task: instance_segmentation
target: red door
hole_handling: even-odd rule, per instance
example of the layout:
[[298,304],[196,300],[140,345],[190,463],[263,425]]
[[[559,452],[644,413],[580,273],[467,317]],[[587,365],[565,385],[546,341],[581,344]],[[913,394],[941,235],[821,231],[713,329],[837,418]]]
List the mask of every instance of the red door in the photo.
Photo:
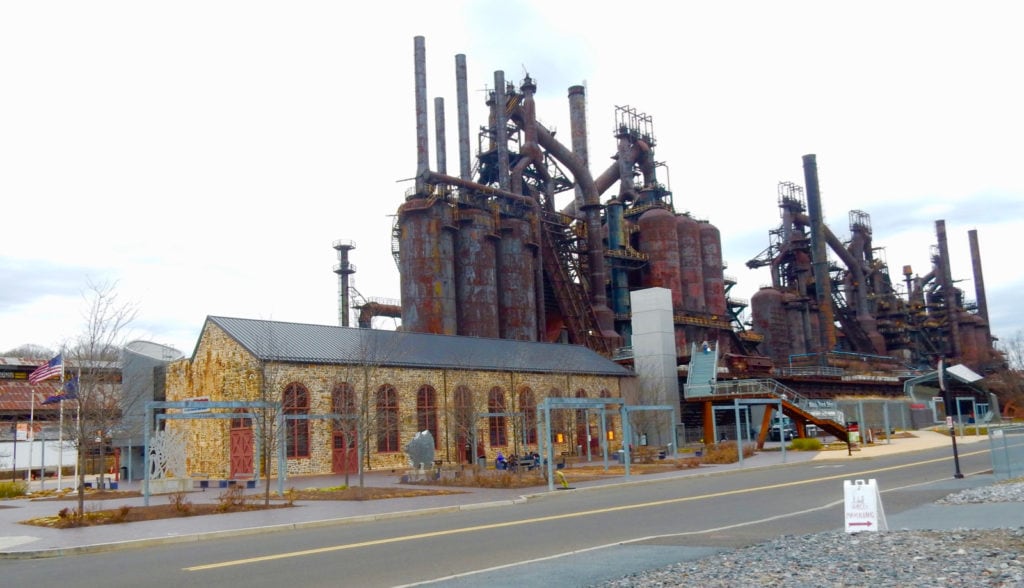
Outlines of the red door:
[[346,440],[346,436],[343,432],[337,431],[333,433],[332,450],[332,470],[334,474],[357,473],[358,457],[356,447],[349,447]]
[[251,419],[232,419],[230,435],[230,471],[229,476],[232,478],[250,476],[254,475],[254,437],[252,428]]

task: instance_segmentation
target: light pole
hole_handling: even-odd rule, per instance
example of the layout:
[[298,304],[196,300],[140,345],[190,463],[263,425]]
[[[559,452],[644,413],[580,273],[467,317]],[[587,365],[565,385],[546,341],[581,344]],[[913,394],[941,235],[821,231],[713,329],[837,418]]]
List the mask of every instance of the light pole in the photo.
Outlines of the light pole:
[[945,376],[944,359],[940,358],[938,365],[938,377],[939,387],[942,394],[945,406],[946,420],[952,444],[955,468],[954,478],[960,479],[964,477],[960,469],[955,430],[952,414],[952,402],[951,393],[948,389],[945,383]]

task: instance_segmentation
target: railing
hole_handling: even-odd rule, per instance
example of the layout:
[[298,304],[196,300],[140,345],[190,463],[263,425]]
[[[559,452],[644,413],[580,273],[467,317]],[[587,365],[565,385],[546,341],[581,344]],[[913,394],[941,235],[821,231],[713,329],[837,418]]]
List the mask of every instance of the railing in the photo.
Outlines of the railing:
[[837,408],[815,406],[822,401],[809,399],[790,388],[773,379],[765,378],[763,379],[734,380],[716,383],[712,395],[717,398],[750,395],[764,395],[777,397],[793,405],[817,419],[822,420],[830,420],[841,426],[845,426],[845,414]]
[[827,366],[808,366],[804,367],[776,367],[774,371],[777,375],[784,376],[827,376],[840,377],[845,373],[842,368]]

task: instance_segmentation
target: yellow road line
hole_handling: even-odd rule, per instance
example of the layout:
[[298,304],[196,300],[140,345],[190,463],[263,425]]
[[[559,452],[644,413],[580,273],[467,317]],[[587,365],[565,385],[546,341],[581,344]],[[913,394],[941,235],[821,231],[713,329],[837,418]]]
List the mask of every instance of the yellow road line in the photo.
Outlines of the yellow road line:
[[[453,529],[354,543],[220,562],[183,568],[184,571],[201,571],[341,551],[366,547],[418,540],[508,527],[554,521],[622,511],[666,505],[784,488],[812,482],[822,482],[839,479],[849,479],[850,473],[844,473],[807,480],[794,481],[687,497],[683,497],[569,513]],[[862,472],[858,475],[870,474],[946,461],[951,457],[944,457],[914,463],[873,469]],[[989,452],[985,450],[964,454],[969,455]]]

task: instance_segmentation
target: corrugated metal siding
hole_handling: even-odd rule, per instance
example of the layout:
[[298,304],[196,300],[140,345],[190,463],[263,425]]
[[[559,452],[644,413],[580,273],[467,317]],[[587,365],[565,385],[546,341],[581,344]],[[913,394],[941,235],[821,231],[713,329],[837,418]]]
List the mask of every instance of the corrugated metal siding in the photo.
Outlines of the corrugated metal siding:
[[210,316],[207,320],[217,325],[259,359],[304,363],[360,364],[457,369],[492,370],[527,372],[630,376],[632,372],[583,346],[415,333]]

